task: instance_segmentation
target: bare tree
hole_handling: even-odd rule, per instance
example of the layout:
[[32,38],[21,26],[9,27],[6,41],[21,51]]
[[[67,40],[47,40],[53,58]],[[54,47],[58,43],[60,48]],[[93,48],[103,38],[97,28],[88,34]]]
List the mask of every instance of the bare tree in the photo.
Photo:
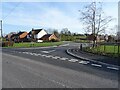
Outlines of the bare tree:
[[86,31],[92,32],[91,33],[93,36],[94,37],[93,42],[93,47],[94,47],[96,43],[95,43],[97,35],[101,32],[104,32],[108,26],[108,23],[112,21],[114,19],[110,16],[105,16],[102,8],[102,3],[98,2],[100,3],[93,2],[91,3],[85,7],[83,8],[85,9],[79,10],[79,11],[81,15],[81,18],[80,19],[83,23],[85,27]]
[[62,34],[69,35],[67,34],[72,33],[67,29],[69,28],[63,28],[61,32]]

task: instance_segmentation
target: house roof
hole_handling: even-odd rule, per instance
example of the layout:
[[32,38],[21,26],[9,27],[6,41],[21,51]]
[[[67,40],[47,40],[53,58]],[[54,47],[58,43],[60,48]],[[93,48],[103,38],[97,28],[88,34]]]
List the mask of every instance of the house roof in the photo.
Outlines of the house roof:
[[41,40],[43,38],[48,38],[53,34],[47,34],[42,37],[41,36]]
[[28,34],[29,33],[25,32],[23,33],[18,37],[22,38],[26,37]]
[[35,35],[36,34],[37,34],[42,30],[44,29],[32,29],[32,32],[29,32]]
[[18,32],[17,35],[19,36],[25,32]]
[[28,34],[28,35],[32,34],[35,35],[42,31],[43,30],[46,32],[44,29],[32,29]]
[[24,33],[25,32],[18,32],[17,34],[13,34],[12,33],[11,38],[15,37],[19,37],[20,35]]
[[13,34],[12,33],[11,38],[18,36],[17,34]]
[[8,34],[4,37],[7,38],[11,38],[12,35],[17,33],[13,32],[12,32]]

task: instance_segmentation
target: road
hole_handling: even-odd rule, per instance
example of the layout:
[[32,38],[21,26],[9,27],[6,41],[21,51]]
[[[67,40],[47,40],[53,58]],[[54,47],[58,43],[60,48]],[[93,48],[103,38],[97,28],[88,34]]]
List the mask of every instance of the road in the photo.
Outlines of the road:
[[79,46],[79,44],[74,44],[70,43],[72,44],[67,44],[64,46],[55,47],[47,48],[36,48],[26,49],[28,48],[22,49],[3,49],[2,58],[2,69],[3,71],[2,76],[3,74],[2,81],[2,87],[5,88],[118,88],[118,71],[107,69],[95,67],[92,67],[88,65],[84,65],[76,62],[82,61],[66,54],[65,50],[68,48]]

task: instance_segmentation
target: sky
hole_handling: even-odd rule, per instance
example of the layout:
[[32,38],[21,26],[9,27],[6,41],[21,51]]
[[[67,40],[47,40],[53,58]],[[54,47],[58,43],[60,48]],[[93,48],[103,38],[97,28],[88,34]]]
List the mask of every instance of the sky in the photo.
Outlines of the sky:
[[[79,14],[78,10],[82,10],[82,8],[86,5],[90,3],[88,2],[2,2],[1,4],[0,2],[0,6],[2,6],[2,15],[0,14],[2,17],[3,25],[3,33],[6,34],[10,33],[11,32],[25,31],[29,32],[32,28],[38,29],[39,28],[47,29],[46,30],[50,28],[54,29],[58,29],[58,31],[60,31],[64,28],[68,28],[71,32],[80,33],[85,33],[85,31],[83,29],[83,25],[79,18],[80,18],[80,12]],[[115,20],[111,22],[109,26],[112,27],[114,27],[118,22],[117,23],[118,15],[118,7],[117,2],[104,2],[103,5],[103,9],[105,13],[106,16],[111,16],[116,19]],[[109,30],[109,29],[105,32],[108,34],[114,34],[115,32],[115,30]]]

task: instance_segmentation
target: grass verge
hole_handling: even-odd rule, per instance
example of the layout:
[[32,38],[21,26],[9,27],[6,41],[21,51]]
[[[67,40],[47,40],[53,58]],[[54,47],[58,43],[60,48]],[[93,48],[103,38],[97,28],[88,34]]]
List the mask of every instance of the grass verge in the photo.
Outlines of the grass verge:
[[14,43],[13,46],[9,46],[12,48],[16,47],[19,48],[23,48],[36,47],[41,47],[54,46],[58,46],[64,43],[62,42],[48,42],[36,43],[26,42],[28,43],[23,42],[25,43]]
[[[116,45],[117,46],[111,45],[100,45],[102,46],[98,46],[94,48],[86,48],[85,50],[89,52],[91,52],[97,54],[105,55],[115,57],[120,57],[120,52],[119,53],[118,50],[118,46]],[[120,50],[120,49],[119,47],[119,52]]]

